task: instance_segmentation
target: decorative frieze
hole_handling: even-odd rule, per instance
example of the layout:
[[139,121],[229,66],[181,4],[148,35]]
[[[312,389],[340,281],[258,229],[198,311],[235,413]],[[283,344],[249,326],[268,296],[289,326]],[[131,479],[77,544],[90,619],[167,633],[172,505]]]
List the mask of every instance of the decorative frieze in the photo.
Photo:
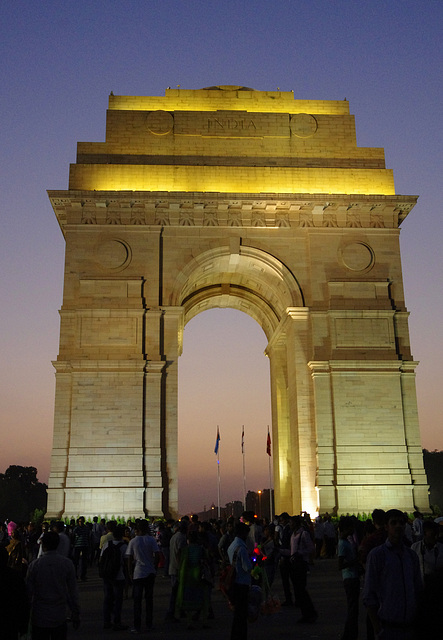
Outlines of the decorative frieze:
[[97,194],[97,198],[77,196],[65,197],[56,196],[59,192],[50,192],[51,201],[61,225],[70,224],[105,224],[109,225],[200,226],[275,227],[281,228],[300,227],[351,228],[396,228],[416,202],[416,198],[412,196],[383,197],[383,202],[377,202],[376,198],[368,196],[349,202],[349,197],[336,198],[332,201],[317,198],[309,200],[249,199],[205,199],[203,194],[198,194],[198,198],[185,197],[181,199],[176,194],[166,200],[147,196],[134,200],[123,197],[108,199],[105,194]]

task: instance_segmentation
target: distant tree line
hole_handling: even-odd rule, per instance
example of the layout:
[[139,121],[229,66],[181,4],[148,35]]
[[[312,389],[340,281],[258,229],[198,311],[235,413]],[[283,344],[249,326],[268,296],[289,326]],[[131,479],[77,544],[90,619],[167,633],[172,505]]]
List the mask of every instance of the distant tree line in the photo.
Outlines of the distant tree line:
[[47,485],[38,481],[37,476],[37,469],[34,467],[25,467],[13,465],[8,467],[4,474],[0,474],[0,521],[4,522],[7,519],[17,522],[29,522],[33,517],[37,509],[42,514],[46,513],[47,497]]

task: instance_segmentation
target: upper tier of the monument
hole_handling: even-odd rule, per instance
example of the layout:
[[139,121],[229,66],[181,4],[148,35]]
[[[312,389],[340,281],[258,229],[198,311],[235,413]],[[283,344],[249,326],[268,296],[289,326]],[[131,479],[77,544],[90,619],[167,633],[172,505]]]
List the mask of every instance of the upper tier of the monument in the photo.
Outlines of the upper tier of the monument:
[[341,101],[323,100],[306,100],[294,99],[293,91],[261,91],[242,87],[226,86],[205,88],[197,90],[171,89],[166,89],[165,96],[129,96],[109,95],[109,110],[138,110],[147,111],[161,109],[169,111],[190,110],[206,111],[223,110],[244,110],[250,112],[279,113],[311,113],[335,115],[349,114],[349,102],[345,100]]
[[197,90],[167,89],[165,97],[110,96],[106,128],[106,141],[102,143],[82,142],[78,144],[77,163],[71,166],[69,189],[74,190],[106,191],[110,190],[233,193],[299,193],[395,195],[393,172],[385,167],[384,152],[382,148],[362,148],[357,146],[354,116],[349,114],[348,101],[294,100],[293,92],[257,91],[247,88],[223,86]]

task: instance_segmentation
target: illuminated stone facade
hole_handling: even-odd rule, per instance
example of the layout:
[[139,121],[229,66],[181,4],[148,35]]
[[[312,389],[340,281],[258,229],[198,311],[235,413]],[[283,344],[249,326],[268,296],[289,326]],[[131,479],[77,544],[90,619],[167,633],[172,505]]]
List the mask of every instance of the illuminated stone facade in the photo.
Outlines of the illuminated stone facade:
[[56,363],[56,392],[54,438],[47,515],[176,515],[178,502],[177,451],[177,371],[184,325],[197,314],[212,307],[231,307],[246,312],[259,323],[267,336],[271,375],[272,433],[276,511],[366,512],[375,507],[428,508],[427,486],[422,459],[416,403],[415,363],[411,356],[399,250],[399,226],[416,202],[416,197],[395,195],[392,171],[385,168],[383,149],[357,147],[354,120],[347,101],[295,100],[291,92],[263,92],[237,87],[213,87],[197,91],[167,90],[165,97],[110,96],[105,143],[78,143],[77,163],[71,166],[68,191],[49,191],[49,196],[66,241],[64,296],[61,314],[60,350]]

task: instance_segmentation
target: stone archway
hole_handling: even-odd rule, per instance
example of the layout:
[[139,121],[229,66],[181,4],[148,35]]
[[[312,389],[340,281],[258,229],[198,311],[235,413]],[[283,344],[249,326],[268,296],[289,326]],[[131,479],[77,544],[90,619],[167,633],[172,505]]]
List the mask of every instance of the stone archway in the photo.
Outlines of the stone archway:
[[[272,424],[274,451],[274,482],[277,510],[301,511],[302,503],[307,510],[316,511],[318,507],[315,486],[316,454],[315,445],[315,428],[310,411],[303,417],[293,414],[291,423],[288,390],[288,366],[287,357],[278,346],[286,344],[288,328],[291,333],[298,330],[297,322],[291,327],[295,319],[306,319],[307,315],[302,292],[295,277],[285,265],[276,258],[261,250],[241,245],[238,239],[232,238],[230,245],[207,251],[195,257],[177,277],[171,301],[173,305],[183,307],[183,326],[197,314],[210,308],[228,307],[245,312],[261,326],[269,341],[267,353],[271,366]],[[306,359],[302,351],[294,355],[294,361],[302,362]],[[305,434],[299,439],[299,420],[305,427]],[[295,341],[297,353],[302,347],[299,336]],[[300,459],[304,465],[304,476],[300,475]],[[304,361],[305,376],[310,377]],[[289,365],[290,376],[294,373]],[[303,375],[299,370],[298,377]]]
[[[232,237],[230,244],[206,251],[192,259],[178,275],[171,296],[171,305],[182,306],[185,314],[185,322],[204,309],[214,306],[230,306],[246,312],[258,322],[269,339],[275,332],[288,307],[304,306],[303,295],[295,277],[280,260],[260,249],[241,244],[241,237]],[[222,299],[228,295],[230,300],[229,305],[223,304]],[[212,298],[217,298],[217,304],[212,304]]]
[[78,143],[77,163],[70,166],[69,190],[48,192],[66,242],[64,296],[61,310],[60,349],[56,362],[56,390],[53,446],[47,516],[177,514],[177,371],[183,327],[197,313],[213,306],[229,306],[246,312],[260,324],[268,339],[267,354],[270,360],[276,511],[369,512],[373,507],[428,508],[427,485],[423,467],[415,392],[415,366],[410,347],[400,259],[399,226],[416,202],[416,197],[395,195],[392,171],[385,167],[383,150],[356,147],[354,120],[347,101],[295,100],[291,92],[262,92],[242,87],[222,86],[195,91],[167,90],[165,97],[110,96],[105,143]]

